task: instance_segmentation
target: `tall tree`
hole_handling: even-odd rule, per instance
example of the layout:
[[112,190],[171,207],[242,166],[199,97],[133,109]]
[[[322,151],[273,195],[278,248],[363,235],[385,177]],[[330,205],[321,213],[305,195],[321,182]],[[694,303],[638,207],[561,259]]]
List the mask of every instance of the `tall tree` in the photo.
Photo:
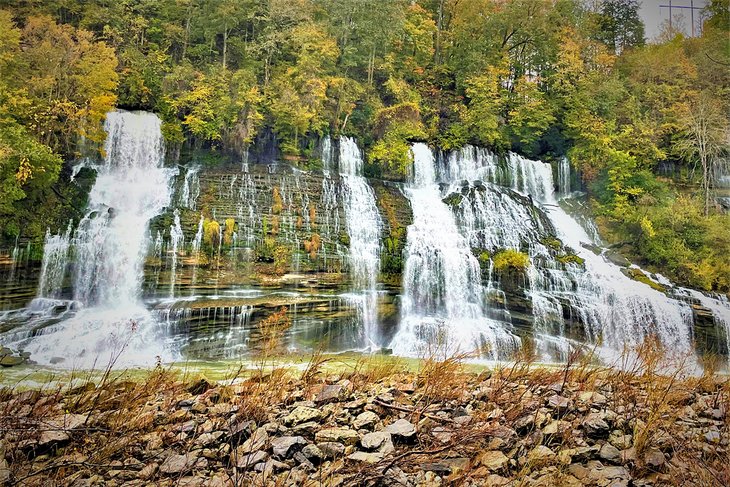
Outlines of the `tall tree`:
[[598,29],[596,37],[618,54],[629,48],[640,46],[645,44],[645,31],[643,22],[639,15],[640,4],[638,0],[603,0],[599,10]]

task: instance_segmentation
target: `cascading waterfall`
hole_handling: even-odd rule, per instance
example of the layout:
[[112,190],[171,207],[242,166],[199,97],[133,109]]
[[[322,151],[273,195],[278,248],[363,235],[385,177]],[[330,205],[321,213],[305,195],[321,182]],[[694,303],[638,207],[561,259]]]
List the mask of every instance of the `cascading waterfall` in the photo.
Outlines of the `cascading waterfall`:
[[[479,265],[466,240],[459,231],[453,214],[443,200],[437,184],[435,160],[432,151],[424,144],[418,143],[411,146],[414,162],[412,179],[405,191],[413,212],[413,223],[408,227],[400,326],[390,345],[396,354],[413,356],[421,354],[462,352],[469,353],[479,349],[482,356],[497,358],[502,353],[515,347],[518,340],[501,325],[486,316],[483,304],[484,293]],[[458,168],[451,168],[450,177],[458,178]],[[438,350],[429,349],[436,346]]]
[[343,192],[347,232],[350,239],[350,271],[353,281],[353,285],[359,294],[356,299],[361,300],[360,305],[365,338],[369,346],[380,347],[380,339],[377,327],[377,308],[378,304],[377,279],[380,264],[379,255],[379,243],[382,224],[379,212],[376,205],[374,192],[362,175],[363,161],[361,153],[354,140],[347,137],[340,137],[339,163]]
[[37,298],[44,298],[57,299],[61,297],[62,287],[69,261],[69,253],[71,242],[71,237],[72,227],[70,223],[65,233],[58,235],[52,235],[48,229],[45,236],[44,251],[38,288]]
[[559,160],[558,169],[558,183],[559,193],[561,197],[565,197],[569,196],[571,192],[570,169],[570,165],[569,161],[567,157],[563,157]]
[[181,226],[179,210],[175,208],[174,215],[174,222],[170,229],[170,242],[172,247],[170,281],[170,298],[174,298],[175,294],[175,287],[177,279],[177,266],[179,249],[183,243],[184,239],[184,235]]
[[[487,186],[486,191],[469,193],[481,201],[464,198],[459,214],[462,224],[476,240],[471,244],[492,249],[509,248],[520,249],[520,242],[530,242],[529,253],[533,263],[528,271],[529,287],[526,291],[532,302],[536,334],[554,343],[562,332],[564,312],[563,306],[567,304],[584,325],[588,338],[595,342],[599,340],[610,349],[621,350],[624,345],[635,345],[650,335],[656,335],[668,348],[681,354],[691,352],[691,309],[685,304],[628,277],[615,264],[585,248],[583,244],[595,244],[582,227],[556,203],[551,165],[509,153],[503,170],[496,168],[497,159],[486,154],[473,157],[484,149],[467,148],[460,153],[460,177],[471,180],[484,178],[488,181],[509,186],[513,190],[530,197],[531,201],[543,209],[562,242],[573,250],[585,263],[585,269],[574,263],[560,265],[534,235],[528,235],[531,226],[537,230],[537,223],[529,215],[529,205],[519,208],[513,204],[505,205],[495,204],[495,188]],[[533,265],[539,260],[540,266]]]
[[71,243],[75,261],[74,298],[85,307],[72,318],[46,327],[40,334],[21,346],[32,354],[39,363],[56,363],[59,356],[76,365],[91,366],[105,366],[113,361],[115,365],[131,363],[153,363],[156,356],[166,356],[161,340],[163,331],[140,302],[143,266],[150,241],[148,226],[150,220],[171,203],[171,181],[177,170],[163,168],[163,141],[158,117],[150,113],[110,112],[106,118],[105,160],[97,169],[97,177],[89,197],[88,212],[79,224]]
[[192,166],[188,168],[184,178],[183,185],[180,193],[179,206],[188,208],[192,210],[197,210],[197,200],[200,194],[200,182],[198,174],[200,170],[200,166]]

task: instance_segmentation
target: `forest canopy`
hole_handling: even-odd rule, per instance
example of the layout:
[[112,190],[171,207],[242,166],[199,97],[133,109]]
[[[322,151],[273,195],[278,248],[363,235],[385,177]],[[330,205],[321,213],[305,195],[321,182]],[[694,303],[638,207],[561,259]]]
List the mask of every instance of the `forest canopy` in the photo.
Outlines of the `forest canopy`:
[[[72,160],[100,153],[104,113],[115,107],[158,112],[171,155],[201,150],[239,159],[249,148],[273,137],[284,156],[304,166],[315,166],[314,147],[323,135],[354,135],[366,149],[369,176],[402,179],[411,161],[409,143],[419,139],[442,149],[454,149],[470,143],[550,161],[567,155],[590,197],[604,235],[611,242],[628,242],[633,256],[683,282],[707,289],[730,291],[730,236],[728,216],[715,200],[719,176],[727,168],[730,96],[729,0],[711,0],[705,10],[701,36],[688,37],[666,24],[658,39],[646,40],[636,0],[607,0],[588,4],[577,0],[116,0],[0,0],[0,229],[3,239],[40,238],[49,222],[56,221],[70,199],[67,172]],[[62,206],[43,203],[50,198]]]

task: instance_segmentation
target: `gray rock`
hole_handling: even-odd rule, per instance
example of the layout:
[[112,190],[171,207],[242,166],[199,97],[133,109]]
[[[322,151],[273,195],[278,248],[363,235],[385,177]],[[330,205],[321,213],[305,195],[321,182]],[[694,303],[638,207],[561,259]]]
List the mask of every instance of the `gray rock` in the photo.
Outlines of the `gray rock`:
[[302,468],[309,471],[314,471],[316,469],[313,463],[301,452],[297,452],[293,454],[293,458],[299,465]]
[[552,396],[548,399],[548,406],[559,411],[563,411],[567,410],[570,406],[571,401],[567,398],[556,394]]
[[389,433],[396,437],[404,438],[405,439],[412,438],[416,433],[416,429],[414,425],[408,421],[404,419],[398,419],[393,423],[387,426],[384,431]]
[[311,460],[313,459],[318,460],[324,458],[324,454],[318,446],[314,444],[308,444],[304,446],[301,452],[305,457]]
[[297,434],[302,435],[311,435],[320,429],[321,425],[319,423],[312,421],[302,423],[292,427],[292,431]]
[[316,444],[317,447],[322,453],[323,458],[328,459],[334,459],[339,458],[343,456],[345,452],[345,446],[341,443],[329,441],[325,441]]
[[357,416],[352,423],[353,428],[357,430],[364,429],[371,429],[378,422],[380,418],[376,414],[371,411],[365,411]]
[[620,267],[628,267],[632,264],[628,259],[616,251],[614,250],[609,250],[604,253],[605,257],[612,263]]
[[589,435],[593,435],[602,434],[608,431],[609,427],[608,423],[604,419],[604,415],[597,413],[589,413],[583,421],[582,424],[584,428]]
[[379,448],[383,443],[391,438],[391,434],[383,431],[375,432],[368,433],[363,436],[360,441],[362,447],[368,450],[373,450]]
[[602,447],[599,453],[600,458],[604,460],[608,461],[612,463],[621,463],[621,454],[619,450],[615,447],[609,443],[605,443]]
[[306,445],[307,441],[301,436],[285,436],[272,439],[270,442],[273,450],[273,455],[281,458],[285,458],[293,453],[299,446]]

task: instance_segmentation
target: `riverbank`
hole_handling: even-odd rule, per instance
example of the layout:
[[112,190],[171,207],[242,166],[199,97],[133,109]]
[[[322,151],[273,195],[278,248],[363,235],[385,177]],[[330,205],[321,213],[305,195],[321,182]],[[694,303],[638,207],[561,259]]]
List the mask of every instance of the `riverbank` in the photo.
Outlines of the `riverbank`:
[[8,485],[184,485],[189,486],[262,485],[378,485],[398,486],[481,485],[728,485],[730,470],[727,464],[729,433],[728,410],[730,387],[726,376],[683,377],[679,371],[670,376],[658,374],[662,363],[657,352],[646,348],[623,371],[602,369],[578,362],[555,368],[535,367],[526,362],[478,370],[458,358],[407,363],[391,357],[367,358],[345,362],[331,356],[315,356],[299,365],[275,368],[260,361],[261,368],[237,371],[212,380],[189,368],[187,373],[160,367],[152,371],[114,372],[71,380],[23,390],[3,389],[0,404],[0,423],[5,433],[0,448],[0,477]]

